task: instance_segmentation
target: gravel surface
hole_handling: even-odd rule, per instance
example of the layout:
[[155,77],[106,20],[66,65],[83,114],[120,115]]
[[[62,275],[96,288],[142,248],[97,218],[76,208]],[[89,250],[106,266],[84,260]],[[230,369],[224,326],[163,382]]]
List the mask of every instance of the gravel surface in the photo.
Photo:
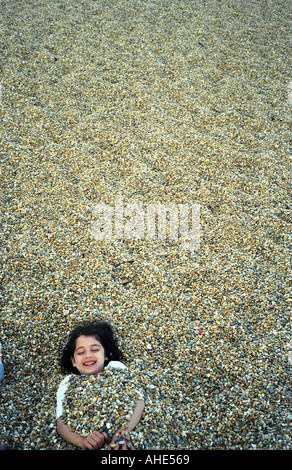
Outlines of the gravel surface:
[[[0,328],[5,374],[0,390],[0,439],[14,449],[64,449],[71,448],[57,435],[55,422],[56,390],[62,378],[58,361],[70,329],[80,320],[102,318],[111,322],[117,334],[127,367],[140,378],[147,392],[145,415],[136,431],[141,447],[161,449],[291,449],[291,370],[292,358],[290,294],[291,180],[289,144],[291,129],[292,81],[289,42],[291,12],[286,1],[121,0],[50,0],[46,2],[31,0],[1,0],[1,43],[0,111],[1,121],[1,313]],[[117,237],[97,239],[97,204],[114,209],[118,197],[124,202],[124,224],[132,220],[125,208],[138,203],[140,211],[152,204],[200,206],[200,246],[184,249],[181,238]]]

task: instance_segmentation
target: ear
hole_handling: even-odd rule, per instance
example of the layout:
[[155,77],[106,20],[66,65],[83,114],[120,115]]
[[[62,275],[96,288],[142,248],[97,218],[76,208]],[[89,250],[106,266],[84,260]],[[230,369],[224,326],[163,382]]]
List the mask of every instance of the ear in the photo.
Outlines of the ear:
[[74,357],[71,356],[71,360],[73,367],[76,367],[76,363],[75,362]]

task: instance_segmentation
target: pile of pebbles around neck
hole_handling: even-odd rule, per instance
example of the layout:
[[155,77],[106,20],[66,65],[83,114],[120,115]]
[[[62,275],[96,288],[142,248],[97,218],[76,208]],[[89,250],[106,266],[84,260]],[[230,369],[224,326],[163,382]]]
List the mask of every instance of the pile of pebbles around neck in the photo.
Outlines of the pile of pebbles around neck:
[[106,434],[111,441],[114,436],[115,432],[119,429],[126,431],[128,423],[133,413],[138,399],[144,399],[144,393],[138,389],[138,384],[133,375],[127,371],[112,368],[102,372],[96,376],[87,376],[71,375],[63,403],[63,410],[62,419],[71,431],[76,432],[85,437],[90,433],[96,431]]
[[[30,0],[1,1],[1,203],[1,306],[0,331],[5,369],[4,381],[0,384],[0,439],[16,450],[74,449],[57,434],[55,417],[57,388],[62,379],[59,360],[70,330],[80,321],[103,318],[112,324],[123,352],[123,361],[145,391],[146,410],[134,433],[137,446],[165,450],[228,449],[291,450],[291,313],[289,309],[289,288],[291,220],[289,141],[291,118],[291,86],[288,40],[291,17],[284,1],[153,0],[52,0],[45,2]],[[97,219],[95,209],[98,203],[113,207],[118,195],[126,204],[200,205],[200,245],[192,250],[183,249],[179,239],[132,239],[128,238],[97,240],[93,228]]]

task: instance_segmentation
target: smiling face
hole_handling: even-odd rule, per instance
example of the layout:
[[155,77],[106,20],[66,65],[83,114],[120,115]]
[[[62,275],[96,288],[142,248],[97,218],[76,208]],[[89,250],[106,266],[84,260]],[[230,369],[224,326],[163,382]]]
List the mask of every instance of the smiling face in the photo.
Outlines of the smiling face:
[[87,374],[85,375],[95,374],[102,371],[104,367],[104,363],[106,359],[104,349],[100,342],[93,336],[86,336],[82,335],[77,338],[76,343],[74,354],[71,359],[73,366],[77,368],[80,374]]

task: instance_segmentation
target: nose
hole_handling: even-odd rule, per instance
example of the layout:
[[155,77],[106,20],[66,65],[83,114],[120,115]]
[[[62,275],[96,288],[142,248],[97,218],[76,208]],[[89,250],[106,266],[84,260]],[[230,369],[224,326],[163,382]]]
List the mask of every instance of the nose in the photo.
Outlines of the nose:
[[85,353],[85,357],[86,359],[91,357],[91,351],[90,350],[86,350]]

